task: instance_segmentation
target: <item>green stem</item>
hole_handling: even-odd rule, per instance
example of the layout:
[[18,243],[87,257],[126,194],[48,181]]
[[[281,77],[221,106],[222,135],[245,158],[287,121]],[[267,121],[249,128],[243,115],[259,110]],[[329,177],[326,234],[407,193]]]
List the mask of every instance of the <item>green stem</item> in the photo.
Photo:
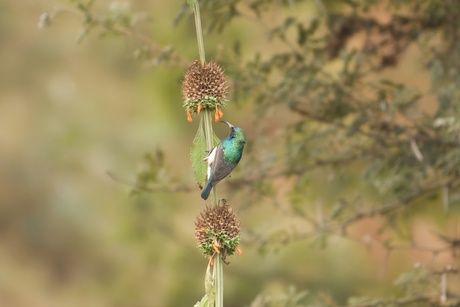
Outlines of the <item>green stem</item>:
[[[214,258],[215,259],[214,263],[215,292],[216,294],[215,307],[223,307],[223,268],[221,254],[216,254]],[[205,64],[205,54],[203,37],[202,30],[200,13],[198,0],[193,0],[193,14],[194,12],[196,30],[200,61]],[[205,109],[201,118],[203,120],[204,118],[204,126],[207,149],[211,151],[214,146],[213,142],[214,136],[211,119],[211,112]],[[216,188],[213,186],[213,203],[216,207],[218,205]]]
[[215,305],[217,307],[223,307],[223,267],[222,263],[221,254],[216,254],[214,258],[215,259],[214,263],[215,269],[214,267],[215,281],[216,281],[215,286],[215,292],[216,296]]
[[213,141],[213,130],[210,115],[211,117],[211,112],[207,109],[206,108],[203,112],[202,119],[204,119],[204,128],[205,136],[206,140],[207,150],[211,150],[214,146]]
[[[204,126],[205,136],[207,147],[208,150],[212,150],[213,146],[214,148],[213,139],[214,134],[213,131],[211,117],[211,113],[208,109],[204,110],[202,119],[204,119]],[[217,196],[216,189],[217,188],[213,187],[213,205],[217,206],[218,202],[217,201]]]
[[[223,263],[222,256],[220,253],[213,256],[214,262],[214,268],[213,272],[215,292],[215,302],[214,307],[223,307],[223,268]],[[200,13],[198,0],[188,0],[189,4],[193,6],[193,10],[195,21],[197,40],[200,60],[202,64],[205,64],[205,52]],[[212,126],[211,113],[209,109],[206,109],[201,116],[201,124],[204,119],[204,131],[206,142],[206,146],[208,150],[212,150],[214,146],[214,134]],[[215,187],[213,187],[213,205],[217,207],[218,203],[217,193]]]
[[204,42],[203,38],[201,20],[199,6],[198,0],[194,1],[193,11],[195,19],[195,23],[197,38],[199,53],[201,63],[205,63],[205,55]]

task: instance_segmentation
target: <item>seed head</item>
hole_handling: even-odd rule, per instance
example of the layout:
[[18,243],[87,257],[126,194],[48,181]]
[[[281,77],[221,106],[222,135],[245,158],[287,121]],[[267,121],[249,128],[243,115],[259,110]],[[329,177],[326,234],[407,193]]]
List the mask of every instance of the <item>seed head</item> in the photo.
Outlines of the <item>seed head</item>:
[[203,251],[204,255],[212,256],[216,253],[220,253],[224,262],[227,255],[233,255],[236,250],[239,254],[242,250],[238,248],[239,242],[240,222],[231,207],[227,206],[225,199],[221,199],[218,206],[206,206],[204,209],[196,219],[195,224],[195,237],[199,248]]
[[222,69],[219,65],[212,61],[208,63],[202,63],[197,59],[189,68],[185,74],[182,84],[182,91],[184,99],[184,106],[187,110],[187,116],[189,121],[191,121],[191,114],[199,114],[203,110],[207,109],[215,112],[216,116],[219,115],[219,120],[223,115],[221,108],[225,105],[228,92],[228,85],[226,77]]

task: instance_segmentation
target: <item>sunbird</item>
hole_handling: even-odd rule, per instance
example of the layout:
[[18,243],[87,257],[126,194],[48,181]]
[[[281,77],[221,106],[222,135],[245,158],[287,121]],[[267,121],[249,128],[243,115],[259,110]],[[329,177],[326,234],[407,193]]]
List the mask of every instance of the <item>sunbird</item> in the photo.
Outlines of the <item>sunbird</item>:
[[241,159],[246,140],[244,132],[240,127],[236,127],[225,121],[221,121],[229,126],[230,130],[230,135],[221,141],[217,146],[212,149],[204,161],[208,163],[207,176],[208,180],[200,196],[205,200],[209,197],[210,192],[213,186],[214,186],[229,174],[234,169]]

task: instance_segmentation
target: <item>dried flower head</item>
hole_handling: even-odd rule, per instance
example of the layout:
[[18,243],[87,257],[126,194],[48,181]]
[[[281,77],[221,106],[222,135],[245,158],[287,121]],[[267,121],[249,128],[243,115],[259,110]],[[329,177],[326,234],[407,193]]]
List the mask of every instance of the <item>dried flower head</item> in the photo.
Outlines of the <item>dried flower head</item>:
[[226,77],[221,67],[213,61],[204,64],[197,60],[189,67],[189,68],[185,74],[182,84],[182,91],[184,98],[184,106],[187,110],[187,116],[189,121],[193,121],[191,115],[197,114],[206,109],[215,113],[215,118],[217,122],[223,115],[221,108],[224,106],[227,98],[228,90],[228,85]]
[[225,199],[221,199],[218,206],[206,206],[204,209],[196,219],[195,224],[195,237],[199,247],[205,255],[212,257],[216,253],[222,255],[222,259],[226,264],[225,260],[227,255],[233,255],[236,250],[240,255],[242,250],[238,247],[239,241],[240,223],[232,208],[227,205]]

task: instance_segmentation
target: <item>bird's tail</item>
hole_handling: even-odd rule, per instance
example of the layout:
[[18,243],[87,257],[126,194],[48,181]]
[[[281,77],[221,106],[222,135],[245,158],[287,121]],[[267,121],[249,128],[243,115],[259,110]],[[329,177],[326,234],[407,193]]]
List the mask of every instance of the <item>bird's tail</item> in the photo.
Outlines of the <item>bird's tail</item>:
[[210,192],[212,188],[211,180],[209,180],[206,185],[202,191],[201,196],[204,200],[208,200],[207,199],[209,196]]

